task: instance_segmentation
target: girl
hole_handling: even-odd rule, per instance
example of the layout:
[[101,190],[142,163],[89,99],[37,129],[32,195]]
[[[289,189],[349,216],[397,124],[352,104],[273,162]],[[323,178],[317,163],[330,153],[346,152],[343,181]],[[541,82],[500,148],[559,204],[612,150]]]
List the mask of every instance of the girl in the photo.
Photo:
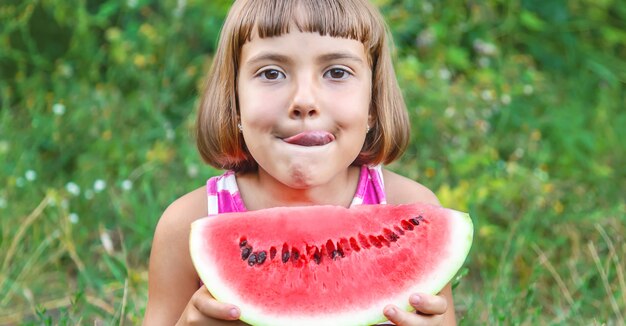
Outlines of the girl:
[[[401,155],[408,141],[409,127],[406,109],[396,81],[390,56],[388,32],[379,12],[365,0],[236,0],[222,29],[219,45],[201,102],[197,123],[197,142],[200,153],[207,163],[228,170],[223,175],[212,178],[202,187],[178,199],[166,209],[156,228],[149,267],[149,296],[144,323],[148,325],[237,324],[240,311],[233,305],[216,301],[201,283],[191,263],[188,247],[190,223],[204,216],[233,211],[254,210],[278,206],[317,205],[328,204],[346,206],[383,203],[396,204],[419,202],[438,204],[436,196],[422,185],[382,168],[380,164],[388,164]],[[449,284],[438,296],[416,293],[407,299],[417,311],[411,314],[389,304],[383,311],[389,320],[397,325],[455,324],[451,289]]]

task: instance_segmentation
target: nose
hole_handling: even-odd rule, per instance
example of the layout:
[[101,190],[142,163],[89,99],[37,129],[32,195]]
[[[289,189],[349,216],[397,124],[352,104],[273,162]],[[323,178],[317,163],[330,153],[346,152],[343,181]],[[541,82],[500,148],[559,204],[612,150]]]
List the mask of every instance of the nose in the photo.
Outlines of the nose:
[[294,86],[294,91],[292,101],[289,110],[289,117],[292,119],[297,119],[312,118],[318,116],[320,112],[319,111],[316,95],[317,94],[315,82],[307,78],[300,78]]

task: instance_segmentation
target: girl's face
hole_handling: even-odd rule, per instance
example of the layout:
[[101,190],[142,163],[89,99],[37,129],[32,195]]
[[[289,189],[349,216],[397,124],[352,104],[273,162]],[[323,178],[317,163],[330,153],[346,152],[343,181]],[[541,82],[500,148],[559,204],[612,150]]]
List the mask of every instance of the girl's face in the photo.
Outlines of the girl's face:
[[239,107],[244,140],[249,151],[259,166],[259,173],[266,173],[283,184],[295,189],[305,189],[326,184],[342,172],[346,173],[347,169],[357,156],[363,146],[369,121],[372,73],[363,44],[355,40],[322,36],[317,33],[302,33],[292,26],[292,32],[279,36],[261,39],[256,35],[242,47],[237,83]]

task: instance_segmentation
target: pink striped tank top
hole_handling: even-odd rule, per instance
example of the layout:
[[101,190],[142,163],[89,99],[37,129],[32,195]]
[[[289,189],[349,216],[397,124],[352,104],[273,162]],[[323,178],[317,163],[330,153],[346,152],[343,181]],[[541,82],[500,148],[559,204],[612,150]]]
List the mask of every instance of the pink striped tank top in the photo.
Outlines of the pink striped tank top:
[[[222,213],[235,212],[245,212],[247,210],[240,196],[234,172],[230,170],[221,175],[210,178],[207,182],[208,208],[208,215],[214,215]],[[360,175],[356,191],[352,201],[349,207],[365,204],[386,204],[386,199],[382,174],[382,166],[378,165],[374,166],[369,166],[361,165]]]

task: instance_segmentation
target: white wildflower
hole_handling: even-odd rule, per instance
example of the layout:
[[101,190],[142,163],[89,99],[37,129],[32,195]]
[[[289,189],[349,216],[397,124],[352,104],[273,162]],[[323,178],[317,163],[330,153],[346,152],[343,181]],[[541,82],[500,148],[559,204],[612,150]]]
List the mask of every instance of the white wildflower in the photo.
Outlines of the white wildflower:
[[483,90],[481,93],[481,98],[485,101],[489,101],[489,102],[493,100],[494,99],[493,92],[490,90]]
[[427,48],[433,45],[435,41],[436,40],[435,35],[432,30],[428,29],[424,29],[426,30],[421,31],[417,37],[416,39],[416,43],[417,47],[422,48]]
[[122,180],[121,186],[123,190],[128,191],[132,189],[133,185],[132,181],[131,181],[127,179],[123,181]]
[[77,184],[73,182],[70,182],[66,184],[66,190],[71,194],[75,196],[78,196],[80,193],[80,188]]
[[69,221],[73,224],[77,224],[79,220],[79,218],[78,214],[74,213],[70,213],[68,217]]
[[53,105],[52,109],[54,114],[59,116],[64,114],[66,109],[64,105],[60,103],[57,103]]
[[59,66],[59,71],[62,76],[66,77],[70,77],[73,75],[74,71],[73,67],[71,65],[67,64],[63,64]]
[[498,49],[497,48],[494,44],[478,39],[473,42],[473,47],[476,52],[482,55],[487,56],[493,56],[497,53]]
[[509,105],[511,102],[511,96],[508,94],[503,94],[500,99],[503,105]]
[[187,168],[187,173],[189,177],[193,177],[192,178],[197,176],[199,171],[197,165],[189,165]]
[[527,85],[529,84],[525,85],[524,85],[523,89],[523,93],[526,95],[531,95],[534,91],[534,89],[532,85]]
[[6,198],[2,197],[0,197],[0,209],[3,209],[7,207],[8,206],[8,202],[7,202]]
[[439,70],[439,77],[443,80],[448,80],[450,79],[452,74],[451,73],[447,68],[443,68]]
[[25,178],[29,181],[34,181],[36,179],[37,175],[37,173],[33,170],[27,170],[25,174]]
[[447,107],[444,112],[445,116],[449,118],[452,118],[456,113],[456,111],[454,107]]
[[104,180],[100,179],[99,179],[94,182],[94,186],[93,187],[95,192],[98,193],[102,191],[106,188],[106,183]]

